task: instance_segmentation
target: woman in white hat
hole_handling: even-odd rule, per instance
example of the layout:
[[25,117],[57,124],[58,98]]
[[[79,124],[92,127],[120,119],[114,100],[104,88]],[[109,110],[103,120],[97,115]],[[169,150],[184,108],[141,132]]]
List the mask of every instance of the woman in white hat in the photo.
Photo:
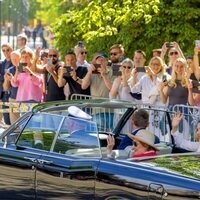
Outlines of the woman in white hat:
[[[153,156],[157,155],[157,151],[159,151],[159,149],[154,145],[155,137],[153,134],[144,129],[139,131],[138,132],[135,136],[129,133],[127,134],[135,143],[132,148],[133,151],[132,158],[140,157]],[[113,136],[109,135],[107,139],[107,153],[108,157],[113,156],[112,151],[113,148],[115,144],[115,140]]]

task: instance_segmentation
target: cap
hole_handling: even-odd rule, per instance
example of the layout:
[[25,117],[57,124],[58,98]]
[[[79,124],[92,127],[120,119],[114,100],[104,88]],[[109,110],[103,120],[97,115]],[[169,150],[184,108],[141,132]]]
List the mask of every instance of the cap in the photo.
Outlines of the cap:
[[101,57],[107,60],[108,58],[108,56],[104,53],[99,53],[96,57],[95,59],[99,59],[97,58]]
[[70,116],[71,114],[71,116],[83,119],[87,119],[88,120],[92,119],[92,116],[91,116],[85,112],[83,111],[79,108],[75,106],[72,106],[68,107],[68,112]]
[[128,137],[135,141],[135,140],[146,144],[150,146],[157,151],[159,151],[159,149],[154,145],[155,139],[155,135],[144,129],[143,130],[139,130],[136,135],[131,135],[133,134],[128,133]]

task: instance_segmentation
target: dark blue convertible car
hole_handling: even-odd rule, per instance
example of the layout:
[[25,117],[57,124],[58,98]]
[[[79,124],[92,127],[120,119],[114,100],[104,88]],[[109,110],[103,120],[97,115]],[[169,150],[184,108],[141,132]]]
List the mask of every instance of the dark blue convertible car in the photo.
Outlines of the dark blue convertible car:
[[[173,144],[167,127],[170,123],[165,124],[166,130],[162,129],[160,136],[161,143],[157,146],[160,148],[160,154],[154,157],[134,158],[127,158],[126,153],[120,155],[115,159],[108,159],[106,153],[106,138],[108,134],[114,134],[118,144],[123,137],[124,133],[131,131],[130,118],[132,114],[137,108],[134,104],[123,102],[104,100],[87,100],[83,101],[69,101],[41,104],[33,108],[32,112],[27,113],[1,135],[0,152],[0,199],[16,200],[39,199],[57,200],[58,199],[95,199],[116,200],[120,199],[131,200],[155,200],[159,199],[174,200],[200,199],[200,154],[188,152],[181,154]],[[82,112],[88,114],[86,116],[78,117],[68,112],[72,105],[81,109]],[[162,117],[166,115],[165,111],[156,111],[165,113]],[[150,112],[155,111],[153,108]]]

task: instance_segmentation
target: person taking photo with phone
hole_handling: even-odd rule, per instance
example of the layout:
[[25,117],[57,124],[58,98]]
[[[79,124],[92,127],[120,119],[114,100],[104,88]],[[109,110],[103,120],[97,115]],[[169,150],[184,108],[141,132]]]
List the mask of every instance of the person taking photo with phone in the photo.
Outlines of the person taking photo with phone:
[[88,88],[84,89],[81,88],[82,80],[85,76],[87,73],[87,69],[86,67],[78,66],[76,64],[76,56],[74,52],[69,50],[65,56],[65,65],[60,68],[58,72],[58,87],[62,87],[66,85],[68,83],[70,92],[69,99],[70,99],[72,94],[77,94],[90,95],[90,89],[89,85]]
[[18,87],[18,89],[16,99],[17,102],[36,103],[42,102],[41,101],[43,93],[42,88],[42,82],[43,84],[42,77],[38,74],[34,73],[31,69],[33,58],[33,53],[30,49],[26,49],[26,48],[21,51],[21,59],[19,65],[20,66],[14,66],[16,67],[16,71],[14,77],[12,77],[11,81],[11,85],[14,87]]
[[91,95],[96,97],[100,97],[109,98],[109,93],[112,87],[113,78],[112,70],[108,65],[108,57],[103,53],[98,53],[96,57],[96,64],[91,64],[85,77],[83,78],[81,86],[83,90],[89,87],[90,86]]
[[44,74],[45,76],[45,88],[46,92],[45,101],[52,101],[61,100],[65,100],[64,87],[58,87],[58,71],[61,66],[61,64],[59,61],[59,57],[58,52],[57,50],[53,48],[49,49],[48,54],[47,63],[42,69],[37,66],[37,62],[40,56],[41,47],[38,47],[36,50],[36,55],[32,66],[32,70],[37,73]]

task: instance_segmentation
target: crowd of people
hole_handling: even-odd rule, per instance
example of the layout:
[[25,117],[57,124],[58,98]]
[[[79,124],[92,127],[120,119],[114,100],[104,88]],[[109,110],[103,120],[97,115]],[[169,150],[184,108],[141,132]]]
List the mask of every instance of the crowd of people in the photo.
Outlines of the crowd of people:
[[[95,52],[91,62],[87,62],[87,50],[85,46],[81,41],[73,48],[66,53],[64,62],[60,60],[58,51],[54,48],[48,49],[42,49],[38,47],[35,52],[27,46],[27,38],[23,33],[17,36],[17,49],[14,51],[10,44],[2,44],[1,49],[6,59],[1,62],[1,100],[4,102],[21,102],[38,103],[48,101],[55,101],[59,100],[70,99],[73,94],[88,95],[99,97],[131,101],[137,103],[151,104],[159,106],[168,106],[169,108],[176,104],[180,104],[196,106],[200,105],[200,98],[198,86],[200,74],[198,55],[200,51],[198,47],[194,47],[194,55],[185,57],[180,47],[176,42],[164,43],[161,49],[154,49],[152,52],[152,57],[148,63],[146,63],[146,55],[144,51],[140,50],[135,51],[132,58],[126,58],[124,48],[121,44],[115,44],[109,48],[109,58],[105,53],[99,52]],[[6,124],[13,123],[18,116],[9,116],[5,113],[4,119]]]
[[[70,99],[73,94],[107,98],[123,100],[139,103],[160,106],[167,106],[169,109],[178,104],[196,106],[200,106],[200,90],[199,85],[200,72],[198,55],[200,51],[198,46],[194,46],[194,55],[185,56],[177,42],[165,42],[161,49],[156,49],[152,50],[152,57],[148,63],[146,63],[146,55],[144,51],[140,50],[135,51],[132,58],[126,58],[124,48],[121,44],[115,44],[109,48],[109,56],[102,52],[89,52],[94,54],[90,63],[87,59],[87,50],[83,42],[79,41],[77,45],[66,53],[64,62],[60,60],[58,50],[54,48],[47,49],[37,48],[35,52],[27,46],[27,37],[23,34],[17,35],[17,48],[15,51],[8,42],[0,47],[6,59],[0,62],[0,90],[2,102],[38,103],[43,102]],[[11,124],[19,117],[19,113],[3,113],[3,119],[6,124]],[[112,142],[112,138],[109,138],[109,142]]]

